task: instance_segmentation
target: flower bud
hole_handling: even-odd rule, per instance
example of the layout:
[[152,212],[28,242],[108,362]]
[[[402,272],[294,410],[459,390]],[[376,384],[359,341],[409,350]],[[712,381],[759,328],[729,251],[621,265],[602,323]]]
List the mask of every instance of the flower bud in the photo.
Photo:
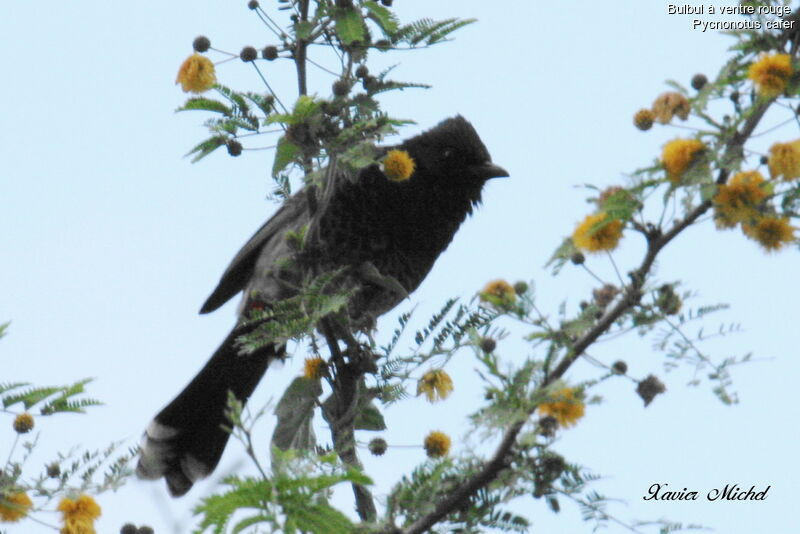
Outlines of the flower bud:
[[693,76],[691,80],[691,85],[695,90],[699,91],[707,84],[708,80],[706,76],[702,73],[698,73]]
[[650,375],[638,383],[636,390],[637,394],[643,399],[645,406],[648,406],[657,395],[666,392],[666,387],[659,379],[653,375]]
[[194,39],[192,46],[194,50],[199,53],[206,52],[210,47],[210,40],[205,36],[199,36]]
[[496,342],[493,338],[485,337],[486,338],[481,338],[480,343],[480,349],[486,353],[493,353],[496,348]]
[[240,55],[241,60],[245,62],[252,62],[257,58],[258,54],[255,48],[251,46],[246,46],[241,50]]
[[228,152],[230,155],[235,157],[241,155],[243,148],[240,142],[239,142],[231,138],[226,144]]
[[388,447],[387,443],[384,439],[380,438],[374,438],[369,442],[368,446],[370,453],[376,456],[382,456],[386,451]]
[[262,58],[271,61],[275,60],[278,56],[278,48],[273,45],[268,45],[262,49]]

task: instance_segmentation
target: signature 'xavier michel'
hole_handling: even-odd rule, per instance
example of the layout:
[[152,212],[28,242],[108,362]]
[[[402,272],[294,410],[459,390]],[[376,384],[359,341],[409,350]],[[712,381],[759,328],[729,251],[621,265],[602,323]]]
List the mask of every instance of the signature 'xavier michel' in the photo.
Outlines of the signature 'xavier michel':
[[[294,252],[286,238],[287,232],[305,232],[316,237],[317,252],[311,272],[327,272],[343,269],[342,289],[357,289],[347,308],[350,316],[360,324],[369,324],[376,317],[388,311],[419,286],[467,216],[480,201],[483,186],[489,178],[509,176],[505,170],[493,164],[487,150],[472,125],[458,115],[421,134],[407,140],[395,148],[407,152],[416,164],[412,175],[404,181],[389,180],[376,163],[360,170],[356,179],[336,179],[334,188],[318,200],[304,188],[291,197],[248,241],[230,263],[217,286],[200,310],[203,314],[217,309],[239,292],[245,292],[240,311],[257,306],[269,307],[281,300],[294,296],[306,273],[297,268],[286,268],[287,260]],[[149,479],[165,478],[171,495],[184,495],[197,480],[210,474],[218,463],[230,435],[223,429],[229,390],[242,402],[247,401],[271,362],[285,354],[285,345],[271,343],[252,353],[241,354],[236,340],[245,332],[235,327],[192,381],[147,427],[137,468],[138,476]]]

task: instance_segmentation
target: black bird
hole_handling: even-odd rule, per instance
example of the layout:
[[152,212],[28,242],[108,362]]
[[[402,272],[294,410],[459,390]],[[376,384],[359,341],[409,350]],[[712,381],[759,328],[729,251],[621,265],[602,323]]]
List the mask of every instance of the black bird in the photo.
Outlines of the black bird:
[[[357,290],[349,305],[349,315],[362,324],[370,324],[376,317],[393,308],[419,286],[467,216],[480,201],[482,188],[489,178],[509,176],[505,170],[491,162],[490,155],[471,124],[457,115],[393,148],[406,151],[416,164],[412,176],[404,181],[390,181],[376,163],[361,169],[353,180],[338,175],[321,200],[306,188],[295,193],[248,241],[230,263],[218,285],[201,308],[200,313],[212,312],[243,290],[242,311],[256,304],[264,306],[295,295],[297,284],[304,274],[281,266],[296,252],[286,239],[287,232],[296,232],[305,227],[316,236],[317,273],[344,269],[346,283]],[[236,327],[185,389],[147,426],[136,473],[143,479],[165,478],[172,496],[184,495],[197,480],[210,474],[218,464],[230,434],[223,429],[229,390],[244,403],[250,396],[271,362],[285,354],[285,346],[272,343],[251,354],[241,353],[236,340],[244,333]]]

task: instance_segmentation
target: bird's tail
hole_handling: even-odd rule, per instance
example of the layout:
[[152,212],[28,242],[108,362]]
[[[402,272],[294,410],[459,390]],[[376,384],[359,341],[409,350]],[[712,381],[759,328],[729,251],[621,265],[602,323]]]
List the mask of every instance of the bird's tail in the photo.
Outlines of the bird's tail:
[[140,478],[151,479],[165,478],[170,493],[174,496],[180,496],[189,491],[195,481],[210,474],[218,464],[230,435],[222,426],[231,426],[225,414],[227,408],[229,390],[244,404],[252,393],[272,360],[281,356],[284,350],[283,346],[268,345],[251,354],[240,354],[235,340],[244,333],[237,328],[230,333],[203,368],[177,397],[156,416],[146,429],[141,446],[141,450],[136,472]]

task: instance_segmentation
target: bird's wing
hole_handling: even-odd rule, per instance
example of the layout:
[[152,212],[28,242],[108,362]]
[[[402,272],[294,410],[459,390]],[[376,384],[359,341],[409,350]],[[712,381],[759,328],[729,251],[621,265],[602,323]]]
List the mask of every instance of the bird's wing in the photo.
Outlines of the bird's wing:
[[202,306],[200,313],[208,313],[217,309],[246,287],[252,276],[255,266],[263,247],[275,236],[283,238],[282,234],[287,230],[295,227],[297,219],[304,216],[308,208],[308,201],[304,192],[300,191],[285,202],[281,208],[251,237],[235,256],[223,274],[217,286]]

